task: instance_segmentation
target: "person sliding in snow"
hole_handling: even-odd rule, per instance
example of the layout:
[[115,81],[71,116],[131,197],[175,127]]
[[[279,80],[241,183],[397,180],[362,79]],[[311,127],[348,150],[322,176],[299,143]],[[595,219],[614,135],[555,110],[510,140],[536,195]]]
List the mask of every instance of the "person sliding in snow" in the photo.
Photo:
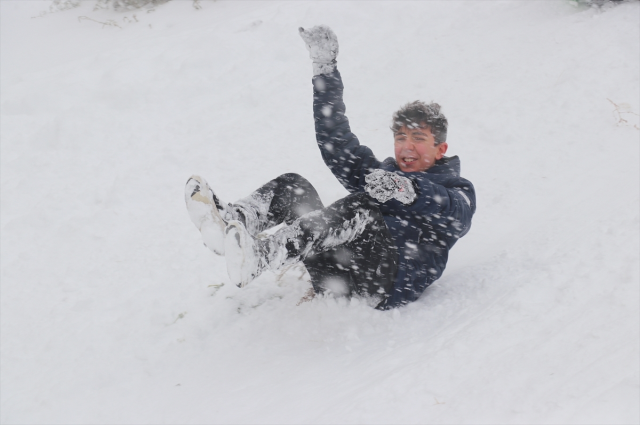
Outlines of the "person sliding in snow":
[[[339,42],[330,27],[320,25],[307,30],[299,29],[313,62],[314,114],[317,143],[325,163],[350,194],[327,207],[323,205],[315,189],[307,180],[296,174],[285,174],[267,183],[248,196],[230,204],[223,203],[200,176],[192,176],[186,184],[185,198],[192,221],[201,232],[206,246],[219,255],[225,255],[230,280],[242,288],[267,269],[274,270],[302,261],[310,275],[315,293],[338,292],[378,297],[378,309],[394,308],[416,300],[426,288],[441,276],[446,266],[449,251],[457,241],[469,231],[476,204],[474,187],[469,181],[460,177],[459,157],[445,157],[448,122],[437,103],[426,104],[418,101],[407,104],[392,116],[395,157],[379,162],[368,147],[361,145],[351,130],[344,110],[342,78],[335,65]],[[283,223],[287,224],[269,236],[258,235],[263,231]]]

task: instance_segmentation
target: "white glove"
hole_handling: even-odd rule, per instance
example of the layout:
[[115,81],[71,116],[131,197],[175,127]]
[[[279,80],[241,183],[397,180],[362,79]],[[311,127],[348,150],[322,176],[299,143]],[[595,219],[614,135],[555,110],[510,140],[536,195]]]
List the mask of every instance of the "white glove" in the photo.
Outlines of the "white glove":
[[313,62],[313,70],[314,76],[324,74],[328,74],[334,71],[336,66],[336,60],[339,50],[338,41],[336,35],[328,26],[323,25],[319,25],[307,30],[301,27],[299,29],[299,34],[304,41],[310,56]]
[[417,197],[413,184],[411,180],[395,173],[377,169],[372,172],[365,177],[366,182],[365,191],[372,197],[381,202],[386,202],[391,199],[394,198],[406,205],[411,204]]

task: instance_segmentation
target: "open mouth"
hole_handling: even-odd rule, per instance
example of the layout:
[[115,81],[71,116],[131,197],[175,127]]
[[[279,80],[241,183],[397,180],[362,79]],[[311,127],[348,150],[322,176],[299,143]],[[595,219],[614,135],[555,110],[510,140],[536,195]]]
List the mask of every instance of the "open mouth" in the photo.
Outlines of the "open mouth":
[[402,158],[402,161],[407,164],[410,164],[418,160],[415,158]]

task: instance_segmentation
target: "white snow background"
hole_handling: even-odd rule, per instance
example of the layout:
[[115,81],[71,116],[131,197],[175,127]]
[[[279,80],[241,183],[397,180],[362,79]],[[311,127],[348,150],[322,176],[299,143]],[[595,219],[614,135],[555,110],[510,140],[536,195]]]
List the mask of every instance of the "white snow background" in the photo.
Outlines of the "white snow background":
[[[1,420],[2,424],[231,423],[640,423],[639,269],[640,139],[639,123],[640,2],[599,9],[573,7],[569,1],[203,2],[199,11],[188,1],[173,1],[146,12],[92,11],[93,1],[67,11],[37,17],[51,2],[3,0],[1,4]],[[453,248],[445,275],[409,307],[387,312],[374,311],[361,300],[321,298],[295,306],[310,284],[292,271],[279,280],[270,272],[242,290],[229,284],[224,261],[205,248],[184,207],[183,186],[190,174],[202,173],[225,202],[236,200],[282,172],[297,172],[311,180],[327,205],[347,194],[323,163],[314,140],[310,59],[296,28],[330,24],[340,39],[339,65],[345,84],[345,98],[353,130],[381,159],[392,155],[391,114],[404,103],[418,99],[440,102],[450,121],[449,153],[462,157],[462,175],[476,184],[478,207],[470,233]],[[100,25],[112,19],[122,28]],[[620,106],[621,123],[610,100]]]

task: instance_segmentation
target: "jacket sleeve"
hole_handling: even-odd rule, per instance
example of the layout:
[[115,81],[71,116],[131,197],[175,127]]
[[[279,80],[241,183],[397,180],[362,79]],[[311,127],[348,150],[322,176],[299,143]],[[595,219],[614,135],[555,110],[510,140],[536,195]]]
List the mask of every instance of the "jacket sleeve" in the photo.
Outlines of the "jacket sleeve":
[[346,109],[343,99],[343,92],[344,88],[339,71],[336,69],[333,73],[320,75],[313,77],[314,95],[313,108],[317,143],[325,163],[342,185],[351,193],[364,191],[365,180],[364,176],[369,173],[371,169],[379,168],[380,164],[368,147],[360,145],[358,138],[351,131],[348,120],[345,114]]

